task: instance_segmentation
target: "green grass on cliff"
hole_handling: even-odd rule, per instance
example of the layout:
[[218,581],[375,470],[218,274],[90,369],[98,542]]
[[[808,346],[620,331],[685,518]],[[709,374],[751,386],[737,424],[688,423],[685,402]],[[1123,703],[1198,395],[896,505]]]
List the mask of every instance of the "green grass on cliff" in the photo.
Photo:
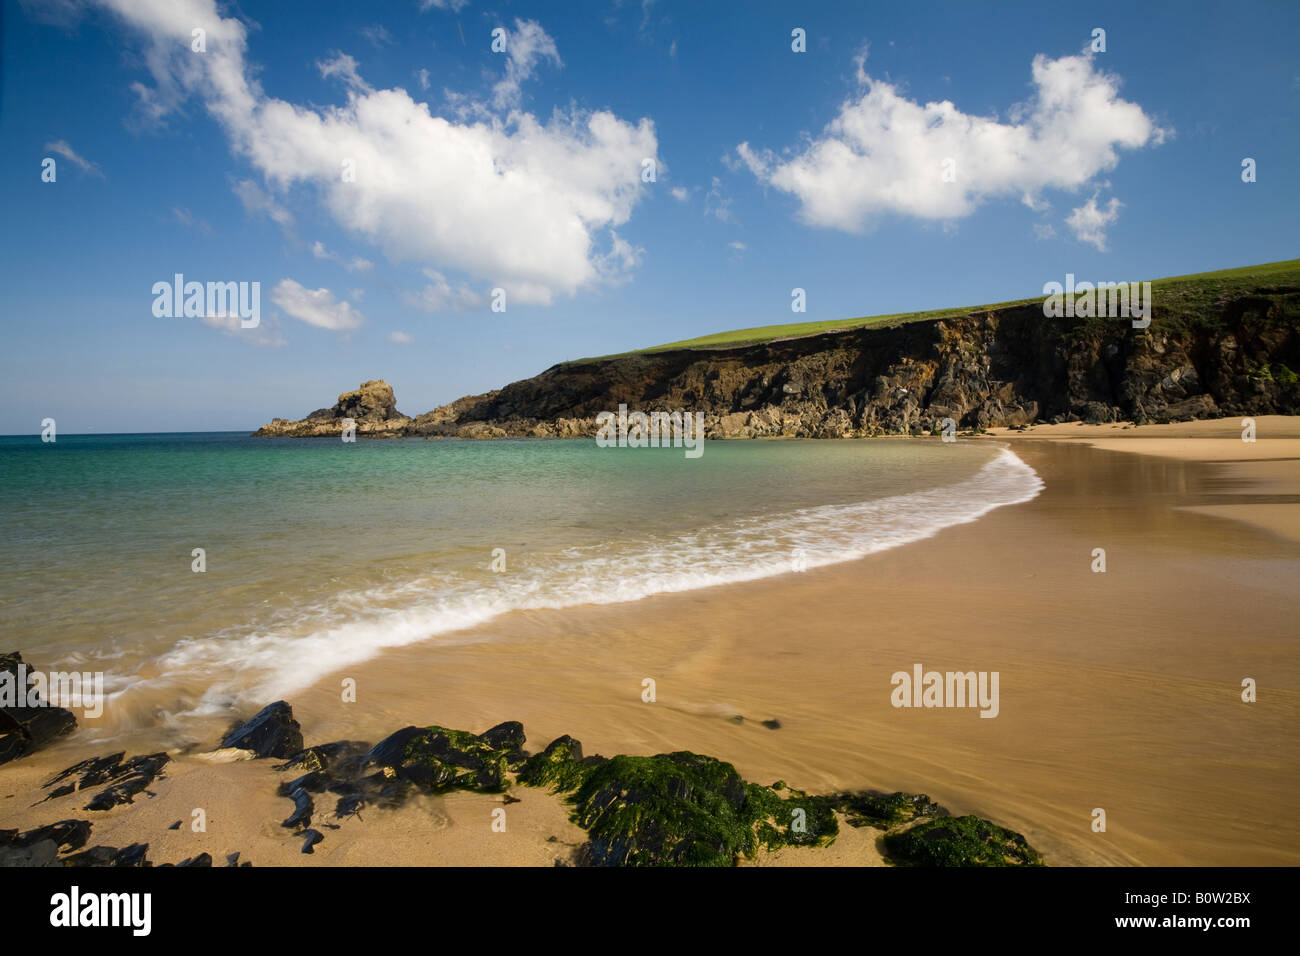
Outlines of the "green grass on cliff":
[[[1042,294],[1033,297],[991,304],[823,321],[764,326],[728,331],[602,357],[600,360],[676,350],[707,350],[739,347],[871,327],[889,327],[918,322],[975,314],[1041,302]],[[1300,285],[1300,258],[1279,262],[1152,280],[1152,293],[1157,308],[1173,308],[1181,312],[1212,306],[1216,301],[1279,282]],[[1077,281],[1095,281],[1095,277],[1079,275]],[[1064,275],[1052,279],[1063,283]]]

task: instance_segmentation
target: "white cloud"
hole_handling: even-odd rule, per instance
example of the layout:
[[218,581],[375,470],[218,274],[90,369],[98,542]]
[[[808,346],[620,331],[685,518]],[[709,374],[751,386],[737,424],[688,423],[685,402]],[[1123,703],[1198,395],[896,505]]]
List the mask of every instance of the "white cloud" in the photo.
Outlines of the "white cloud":
[[361,35],[371,42],[377,49],[385,45],[390,45],[394,42],[392,36],[382,24],[374,24],[363,28],[359,31]]
[[45,150],[59,154],[81,168],[83,171],[102,179],[104,175],[100,168],[94,163],[81,156],[64,140],[46,142],[44,148]]
[[430,74],[427,68],[421,68],[414,73],[420,85],[421,89],[427,91],[430,87]]
[[420,293],[407,293],[405,297],[407,304],[432,312],[449,311],[469,311],[485,307],[488,300],[485,295],[475,292],[463,283],[453,288],[442,274],[432,269],[424,269],[424,273],[431,281]]
[[493,92],[494,103],[500,109],[517,107],[521,99],[521,84],[532,76],[538,64],[544,60],[548,60],[558,67],[563,65],[554,41],[536,21],[522,21],[516,18],[514,31],[507,30],[505,51],[506,65],[506,74],[495,86]]
[[281,331],[279,323],[270,317],[261,317],[258,326],[250,328],[242,327],[243,319],[239,314],[214,314],[202,316],[201,320],[205,325],[219,330],[227,335],[255,345],[269,347],[280,347],[288,344]]
[[1033,229],[1036,238],[1042,240],[1050,239],[1056,237],[1056,229],[1049,223],[1035,223]]
[[723,197],[721,180],[717,177],[712,177],[711,187],[705,198],[705,215],[712,215],[722,222],[727,223],[734,222],[730,209],[733,199]]
[[186,207],[174,206],[171,211],[174,219],[182,225],[196,230],[205,235],[211,235],[213,230],[206,220],[194,216],[191,210]]
[[1116,221],[1123,204],[1116,198],[1112,197],[1103,209],[1097,206],[1097,195],[1093,194],[1084,205],[1073,209],[1066,222],[1078,240],[1094,245],[1101,252],[1107,251],[1105,229]]
[[322,61],[318,61],[317,66],[323,78],[337,77],[341,78],[348,89],[360,93],[369,94],[374,92],[372,87],[361,78],[358,72],[358,62],[352,56],[336,51],[332,57]]
[[[865,91],[841,105],[838,116],[802,150],[787,160],[740,143],[736,154],[762,182],[794,195],[800,202],[799,218],[812,225],[857,233],[888,214],[933,220],[953,220],[967,216],[984,201],[997,196],[1020,196],[1033,208],[1042,189],[1076,190],[1118,164],[1117,148],[1133,149],[1162,142],[1166,134],[1137,104],[1118,98],[1119,79],[1096,69],[1089,53],[1052,59],[1040,54],[1032,62],[1033,94],[1029,102],[1011,107],[1009,123],[962,113],[949,101],[920,104],[901,95],[894,85],[858,72]],[[942,171],[946,159],[955,159],[955,181],[944,182]]]
[[[640,180],[641,161],[659,154],[654,124],[646,118],[633,125],[607,111],[558,110],[545,121],[516,108],[496,113],[488,103],[476,103],[471,120],[436,116],[402,89],[373,90],[362,80],[355,62],[336,54],[320,68],[347,83],[344,105],[315,107],[268,96],[256,79],[257,67],[246,62],[246,29],[239,20],[219,17],[213,0],[96,0],[149,39],[142,62],[154,78],[149,103],[162,116],[191,97],[200,100],[226,133],[233,151],[256,169],[276,196],[304,184],[342,228],[380,248],[391,259],[458,273],[510,290],[512,304],[522,297],[543,302],[609,281],[602,263],[620,259],[613,231],[627,221],[645,189]],[[522,82],[540,60],[559,59],[552,40],[537,26],[517,21],[506,69],[506,84]],[[289,216],[275,201],[242,185],[237,191],[250,209]],[[207,53],[197,57],[188,50],[193,28],[207,29]],[[355,161],[355,182],[343,182],[340,174],[345,158]]]
[[686,201],[689,195],[688,190],[684,187],[674,187],[670,190],[672,197],[679,201]]
[[345,268],[351,272],[370,272],[373,268],[373,261],[357,256],[344,263],[342,256],[327,249],[318,239],[311,248],[312,253],[315,258],[343,263]]
[[469,0],[420,0],[420,6],[422,11],[433,8],[458,12],[469,4]]
[[285,278],[275,287],[271,295],[272,302],[290,316],[317,327],[332,330],[348,330],[358,328],[364,321],[363,316],[352,308],[349,302],[336,300],[332,292],[325,288],[310,290],[291,279]]
[[397,344],[409,345],[414,343],[413,337],[402,331],[394,331],[389,333],[388,339]]
[[253,181],[245,179],[234,183],[233,190],[240,199],[247,213],[253,216],[264,215],[283,227],[292,226],[293,218],[289,212]]
[[734,260],[739,260],[747,250],[747,245],[740,241],[731,241],[728,245],[728,249],[732,250],[731,257]]

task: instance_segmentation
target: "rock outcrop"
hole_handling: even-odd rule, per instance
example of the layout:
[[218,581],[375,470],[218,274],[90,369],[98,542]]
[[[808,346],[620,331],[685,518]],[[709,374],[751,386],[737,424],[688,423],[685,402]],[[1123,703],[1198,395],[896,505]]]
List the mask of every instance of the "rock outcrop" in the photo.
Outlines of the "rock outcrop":
[[364,381],[358,389],[340,394],[335,406],[315,410],[302,420],[294,421],[276,418],[255,434],[265,437],[291,436],[296,437],[339,437],[344,427],[351,422],[358,435],[377,437],[401,434],[412,420],[396,409],[394,390],[385,380]]
[[38,698],[31,669],[25,665],[20,652],[0,653],[0,765],[41,748],[53,740],[74,730],[78,724],[74,714]]
[[[411,419],[397,414],[390,399],[383,416],[357,419],[358,434],[379,437],[580,437],[596,435],[596,415],[626,405],[630,411],[704,412],[707,438],[801,437],[832,438],[933,432],[949,417],[962,430],[1043,422],[1162,422],[1237,415],[1300,413],[1300,273],[1295,281],[1226,288],[1201,285],[1158,291],[1149,327],[1136,330],[1128,319],[1045,317],[1039,302],[897,325],[855,329],[732,348],[663,350],[565,363],[496,391],[461,399]],[[349,406],[341,395],[339,405],[294,423],[278,419],[256,433],[271,436],[339,435],[339,415]]]

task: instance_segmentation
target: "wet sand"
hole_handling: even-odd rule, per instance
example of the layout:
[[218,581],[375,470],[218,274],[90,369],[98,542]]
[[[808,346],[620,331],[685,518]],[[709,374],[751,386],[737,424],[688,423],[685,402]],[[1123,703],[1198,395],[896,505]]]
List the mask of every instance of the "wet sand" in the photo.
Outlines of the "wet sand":
[[[1300,498],[1300,434],[1291,418],[1270,423],[1287,437],[1269,439],[1260,418],[1260,440],[1238,461],[1195,435],[1160,435],[1156,454],[1127,442],[1157,440],[1139,428],[1121,438],[1105,425],[1072,435],[1026,432],[1004,437],[1047,483],[1041,496],[911,545],[850,563],[757,582],[562,611],[516,612],[440,643],[404,647],[322,682],[291,700],[309,744],[342,738],[374,740],[410,722],[481,731],[503,720],[522,720],[534,750],[564,732],[581,738],[588,753],[703,752],[733,762],[745,778],[818,792],[841,788],[922,791],[958,814],[974,813],[1023,833],[1051,864],[1300,864],[1300,828],[1293,810],[1300,787],[1299,543],[1277,529],[1295,518],[1235,520],[1232,512],[1292,515]],[[581,837],[556,798],[523,788],[509,809],[510,835],[491,833],[487,819],[501,798],[455,795],[348,822],[306,857],[279,823],[291,809],[266,761],[213,768],[180,759],[149,801],[98,815],[92,843],[169,840],[164,827],[199,805],[216,807],[224,822],[220,837],[177,838],[153,859],[180,859],[182,845],[268,863],[515,863],[548,865]],[[893,708],[890,676],[917,663],[927,670],[1000,672],[1000,715],[982,720],[975,709]],[[66,799],[29,810],[25,785],[83,756],[74,739],[0,771],[1,825],[25,827],[74,815]],[[879,863],[870,832],[844,835],[832,850],[789,849],[767,863]],[[1241,681],[1258,681],[1258,702],[1241,701]],[[357,703],[343,703],[339,682],[356,680]],[[1106,812],[1106,833],[1092,832],[1094,808]],[[1106,573],[1092,571],[1096,547],[1106,549]],[[644,678],[655,680],[656,701],[642,701]]]

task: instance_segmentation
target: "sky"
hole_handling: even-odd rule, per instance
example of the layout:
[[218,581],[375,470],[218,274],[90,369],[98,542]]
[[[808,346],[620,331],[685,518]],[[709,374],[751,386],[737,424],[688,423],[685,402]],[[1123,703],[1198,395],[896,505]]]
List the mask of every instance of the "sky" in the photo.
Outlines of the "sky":
[[[0,324],[0,434],[36,434],[53,417],[61,434],[252,429],[274,417],[299,418],[367,379],[386,378],[408,415],[537,374],[553,364],[738,328],[988,303],[1036,295],[1052,280],[1133,281],[1295,258],[1300,254],[1300,5],[1291,2],[1026,4],[769,2],[395,0],[375,3],[182,0],[4,0],[0,108]],[[258,284],[257,325],[219,308],[169,315],[156,285],[183,282]],[[1243,160],[1254,160],[1254,182],[1243,182]]]

